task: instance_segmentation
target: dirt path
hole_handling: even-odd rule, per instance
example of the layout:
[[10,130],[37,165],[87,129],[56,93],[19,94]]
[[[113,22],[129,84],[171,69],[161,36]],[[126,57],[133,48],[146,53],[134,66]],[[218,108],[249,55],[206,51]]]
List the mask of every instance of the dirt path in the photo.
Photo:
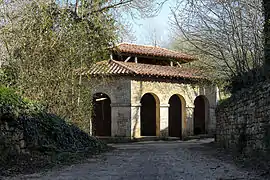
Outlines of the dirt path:
[[89,162],[83,164],[79,164],[64,168],[60,170],[54,170],[41,174],[35,174],[21,177],[11,178],[12,179],[40,179],[49,180],[53,179],[62,180],[82,180],[86,179],[93,180],[156,180],[209,180],[218,180],[241,179],[245,180],[250,179],[258,179],[262,180],[264,179],[254,172],[237,167],[231,162],[229,160],[218,158],[209,151],[205,151],[204,144],[210,142],[210,140],[201,140],[199,141],[193,141],[183,142],[179,141],[169,142],[148,142],[114,145],[117,149],[111,152],[102,155],[102,158],[89,160]]

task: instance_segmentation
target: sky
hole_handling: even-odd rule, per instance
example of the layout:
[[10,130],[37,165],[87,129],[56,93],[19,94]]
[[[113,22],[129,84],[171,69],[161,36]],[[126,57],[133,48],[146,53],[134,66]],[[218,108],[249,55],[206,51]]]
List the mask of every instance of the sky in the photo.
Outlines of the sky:
[[[169,33],[170,28],[169,23],[170,7],[174,1],[170,0],[165,3],[164,4],[160,12],[157,16],[150,18],[136,20],[130,19],[131,25],[132,23],[132,28],[134,32],[135,40],[126,40],[125,42],[140,44],[145,45],[154,45],[154,39],[156,39],[157,45],[161,47],[167,47],[167,46],[169,42],[170,31]],[[70,1],[75,3],[75,0]]]
[[134,31],[134,35],[136,39],[136,40],[132,42],[138,44],[150,45],[154,45],[154,39],[156,39],[157,43],[157,45],[161,47],[165,47],[167,46],[169,42],[170,32],[169,20],[170,10],[170,5],[167,1],[163,6],[160,13],[156,16],[155,17],[137,20],[132,22],[132,27]]

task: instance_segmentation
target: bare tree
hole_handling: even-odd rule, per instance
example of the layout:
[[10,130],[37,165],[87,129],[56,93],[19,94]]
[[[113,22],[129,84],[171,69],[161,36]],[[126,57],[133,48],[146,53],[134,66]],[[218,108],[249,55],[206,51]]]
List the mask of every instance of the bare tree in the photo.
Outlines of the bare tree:
[[236,1],[232,0],[217,1],[209,0],[194,0],[192,1],[183,1],[179,2],[177,8],[172,9],[173,16],[172,23],[175,36],[181,37],[190,44],[191,49],[204,58],[203,60],[210,64],[219,70],[219,73],[222,73],[229,77],[243,74],[251,69],[261,67],[263,60],[263,43],[262,39],[263,33],[263,19],[261,1],[259,0],[240,0]]

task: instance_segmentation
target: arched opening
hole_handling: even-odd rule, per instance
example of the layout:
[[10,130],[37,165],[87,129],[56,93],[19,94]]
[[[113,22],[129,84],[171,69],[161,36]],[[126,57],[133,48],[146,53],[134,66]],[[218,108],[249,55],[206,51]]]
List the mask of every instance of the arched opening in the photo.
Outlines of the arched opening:
[[140,125],[141,123],[141,136],[158,136],[159,134],[159,100],[157,96],[150,93],[145,93],[141,99],[141,110],[140,114],[141,120]]
[[195,135],[202,134],[206,134],[206,122],[208,118],[208,115],[209,107],[207,98],[204,96],[197,96],[194,102],[195,107],[194,110],[194,133]]
[[182,131],[183,123],[185,116],[185,101],[183,97],[179,95],[173,95],[169,100],[169,125],[168,132],[170,137],[177,137],[182,138]]
[[93,97],[92,125],[92,135],[95,136],[111,136],[111,101],[108,95],[107,95],[103,93],[95,93]]

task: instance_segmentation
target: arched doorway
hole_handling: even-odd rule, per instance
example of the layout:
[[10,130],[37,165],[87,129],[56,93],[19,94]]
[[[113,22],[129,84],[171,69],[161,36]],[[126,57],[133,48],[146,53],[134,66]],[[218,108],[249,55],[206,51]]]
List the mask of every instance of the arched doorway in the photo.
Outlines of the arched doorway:
[[109,97],[109,96],[103,93],[95,93],[93,97],[92,125],[92,135],[97,136],[111,136],[111,105],[110,107],[111,101]]
[[177,137],[182,138],[182,123],[184,119],[185,109],[185,101],[183,97],[178,95],[173,95],[169,100],[169,125],[168,132],[170,137]]
[[141,132],[141,136],[158,136],[159,134],[159,102],[158,97],[150,93],[145,93],[141,99],[141,110],[140,114],[141,120],[140,124]]
[[206,132],[206,122],[208,118],[208,115],[209,107],[207,98],[204,96],[197,96],[194,102],[195,107],[194,110],[194,134],[196,135],[201,134],[205,134]]

